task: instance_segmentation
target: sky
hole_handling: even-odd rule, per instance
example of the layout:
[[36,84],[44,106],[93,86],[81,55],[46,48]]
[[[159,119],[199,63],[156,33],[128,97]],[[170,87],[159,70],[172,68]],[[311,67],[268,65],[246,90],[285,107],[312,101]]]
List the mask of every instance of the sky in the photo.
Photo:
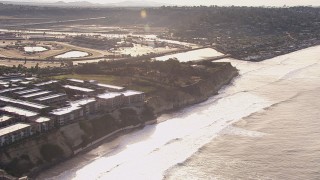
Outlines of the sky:
[[[66,2],[82,1],[86,1],[94,3],[102,3],[100,4],[114,3],[126,1],[139,1],[156,2],[168,4],[173,5],[185,5],[189,6],[196,5],[206,5],[204,6],[213,5],[218,5],[222,6],[227,5],[227,6],[231,5],[240,6],[285,6],[283,5],[292,6],[297,6],[301,5],[308,6],[312,5],[313,6],[320,6],[320,0],[62,0]],[[14,1],[19,1],[24,2],[28,1],[37,2],[55,2],[60,0],[11,0]]]

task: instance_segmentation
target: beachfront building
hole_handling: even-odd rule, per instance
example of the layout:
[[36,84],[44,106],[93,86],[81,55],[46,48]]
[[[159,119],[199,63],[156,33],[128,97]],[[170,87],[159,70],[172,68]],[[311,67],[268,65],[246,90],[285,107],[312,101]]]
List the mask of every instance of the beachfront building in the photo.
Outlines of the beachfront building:
[[145,98],[145,96],[144,92],[129,90],[126,91],[121,93],[124,95],[123,101],[124,105],[130,105],[139,103],[143,103]]
[[69,106],[65,107],[56,109],[49,113],[53,118],[53,119],[58,126],[62,126],[66,124],[68,124],[81,119],[83,117],[84,113],[82,108],[77,106]]
[[0,144],[1,148],[2,146],[11,144],[17,141],[25,138],[33,134],[32,127],[31,125],[24,123],[17,123],[0,129]]
[[30,102],[16,99],[11,98],[4,96],[0,96],[0,106],[10,105],[21,108],[32,111],[39,112],[45,110],[49,108],[49,106],[44,105]]
[[105,110],[109,111],[122,106],[123,104],[123,95],[121,93],[117,92],[106,92],[106,93],[98,95],[97,97],[99,106],[100,111],[101,110]]
[[12,116],[5,115],[1,115],[3,116],[0,116],[0,128],[11,125],[12,124],[16,121],[15,120]]
[[125,88],[120,86],[116,86],[107,84],[97,83],[96,85],[100,88],[102,88],[106,90],[111,91],[120,92],[125,90]]
[[30,122],[33,124],[33,128],[35,128],[35,132],[36,131],[40,133],[42,133],[50,130],[54,128],[54,121],[52,119],[45,117],[38,117],[34,119]]
[[70,104],[72,106],[81,107],[83,109],[83,113],[85,113],[82,115],[86,116],[94,113],[98,110],[98,104],[95,98],[87,98],[83,99],[75,101],[71,101]]
[[31,111],[19,108],[12,106],[5,106],[1,108],[0,107],[0,112],[4,114],[13,116],[15,117],[17,121],[29,121],[35,119],[38,115],[38,113]]
[[76,93],[87,95],[94,95],[95,91],[95,90],[87,88],[77,86],[69,85],[64,85],[66,86],[62,86],[67,90],[70,90],[75,92]]
[[57,93],[59,94],[54,94],[50,95],[37,98],[34,100],[42,104],[49,105],[56,105],[65,103],[65,102],[67,99],[67,95],[62,93]]
[[39,91],[37,92],[36,92],[28,94],[22,95],[21,97],[25,99],[29,99],[36,98],[41,96],[46,95],[52,92],[50,91]]

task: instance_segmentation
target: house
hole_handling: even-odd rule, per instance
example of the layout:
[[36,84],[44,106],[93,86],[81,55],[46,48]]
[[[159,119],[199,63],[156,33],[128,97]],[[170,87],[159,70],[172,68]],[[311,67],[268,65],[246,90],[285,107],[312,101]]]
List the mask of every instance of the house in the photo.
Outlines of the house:
[[32,128],[31,125],[24,123],[17,123],[0,129],[0,146],[11,144],[17,141],[25,138],[33,134]]

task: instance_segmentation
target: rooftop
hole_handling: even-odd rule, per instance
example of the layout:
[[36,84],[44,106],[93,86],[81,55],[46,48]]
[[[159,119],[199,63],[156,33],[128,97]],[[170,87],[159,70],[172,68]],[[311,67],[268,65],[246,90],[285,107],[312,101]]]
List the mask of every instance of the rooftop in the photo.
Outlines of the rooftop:
[[22,116],[31,117],[38,115],[38,113],[23,109],[11,106],[7,106],[0,108],[1,111],[2,109],[2,111],[11,113]]
[[127,91],[121,93],[125,96],[129,96],[143,94],[143,92],[131,90],[127,90]]
[[21,96],[21,97],[25,98],[29,98],[42,95],[50,93],[52,91],[42,91],[34,93]]
[[42,89],[36,88],[32,88],[34,89],[29,89],[21,91],[19,91],[15,92],[15,93],[20,95],[30,93],[41,90]]
[[47,96],[41,97],[34,100],[40,101],[43,101],[56,98],[63,96],[67,95],[66,94],[58,93],[60,94],[55,94]]
[[76,79],[66,79],[69,81],[79,83],[84,83],[84,80]]
[[0,90],[0,93],[4,93],[12,91],[21,90],[26,88],[24,87],[14,87],[16,88],[11,88]]
[[30,127],[30,125],[25,123],[18,123],[13,125],[0,129],[0,137],[11,133],[25,128]]
[[40,87],[38,86],[42,86],[52,84],[58,82],[57,80],[52,80],[50,81],[44,82],[36,84],[33,85]]
[[10,120],[12,117],[11,116],[3,115],[1,116],[0,117],[0,122],[4,122]]
[[86,98],[88,99],[83,99],[76,101],[72,101],[70,102],[71,106],[79,106],[77,107],[82,106],[88,104],[92,102],[95,102],[96,101],[95,98]]
[[0,101],[6,102],[8,103],[17,104],[25,106],[30,107],[37,109],[44,109],[49,107],[41,104],[39,104],[26,101],[18,100],[9,98],[4,96],[0,96]]
[[62,87],[66,88],[79,91],[86,92],[92,92],[95,90],[87,88],[86,88],[75,86],[70,85],[66,85]]
[[106,84],[105,84],[100,83],[96,85],[101,87],[113,89],[119,90],[123,90],[125,88],[123,87],[117,86]]
[[114,98],[118,96],[121,96],[123,94],[116,92],[106,92],[106,93],[98,95],[97,97],[103,99],[110,99]]
[[62,115],[70,113],[76,110],[82,109],[80,108],[82,107],[74,106],[67,106],[69,107],[65,107],[53,110],[54,111],[50,112],[50,114],[57,115]]
[[38,117],[38,118],[34,120],[34,122],[41,123],[50,121],[52,119],[45,117]]

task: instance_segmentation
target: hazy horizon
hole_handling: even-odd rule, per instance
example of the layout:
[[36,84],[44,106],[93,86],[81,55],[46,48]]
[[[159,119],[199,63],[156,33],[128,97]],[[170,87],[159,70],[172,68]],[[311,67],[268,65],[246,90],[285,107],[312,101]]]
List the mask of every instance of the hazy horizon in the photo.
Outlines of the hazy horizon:
[[[133,0],[106,0],[102,2],[99,0],[62,0],[65,2],[72,2],[85,1],[93,3],[108,4],[117,3],[126,1],[135,2],[139,2],[143,1],[148,2],[153,2],[157,3],[175,5],[184,6],[188,6],[201,5],[208,6],[212,5],[227,6],[233,5],[238,6],[285,6],[283,5],[290,6],[320,6],[320,1],[318,0],[264,0],[258,0],[260,1],[252,0],[240,0],[242,1],[236,0],[199,0],[195,2],[194,1],[190,1],[184,0],[186,1],[176,0],[143,0],[139,1]],[[44,3],[49,2],[51,2],[49,3],[61,1],[59,0],[8,0],[6,1],[23,2],[36,2],[34,3],[42,2]],[[5,1],[7,0],[2,0]]]

